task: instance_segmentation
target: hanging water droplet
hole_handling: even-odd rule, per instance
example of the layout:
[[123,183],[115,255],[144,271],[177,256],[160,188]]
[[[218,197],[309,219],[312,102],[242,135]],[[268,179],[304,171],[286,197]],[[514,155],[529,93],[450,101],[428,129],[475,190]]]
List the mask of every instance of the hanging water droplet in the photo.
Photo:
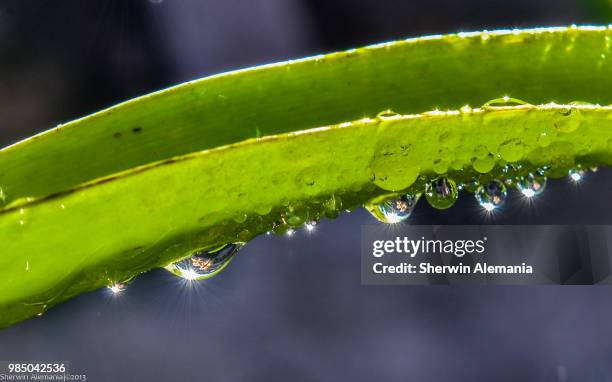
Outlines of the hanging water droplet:
[[307,220],[309,214],[308,210],[305,206],[301,205],[292,205],[285,211],[283,215],[283,219],[289,226],[294,227],[298,227],[304,224]]
[[392,224],[404,221],[409,217],[420,198],[421,194],[412,195],[406,194],[396,199],[388,200],[372,205],[366,205],[365,207],[375,218],[384,223]]
[[580,167],[576,167],[568,171],[568,175],[574,182],[578,182],[582,180],[586,173],[587,172]]
[[118,294],[126,290],[127,286],[127,283],[121,282],[115,282],[111,284],[106,287],[114,294]]
[[507,189],[504,183],[499,180],[494,180],[486,185],[480,186],[475,193],[475,197],[479,204],[488,211],[491,211],[501,206],[504,202],[506,198],[507,194]]
[[164,268],[185,280],[198,280],[210,278],[223,270],[229,263],[244,244],[235,243],[233,244],[228,244],[216,247],[212,249],[200,250],[194,252],[192,256],[168,265]]
[[282,218],[272,223],[274,224],[272,226],[272,231],[276,234],[280,235],[283,234],[290,228],[284,220],[283,218]]
[[305,225],[306,230],[309,232],[313,232],[318,224],[319,223],[318,220],[309,220]]
[[434,180],[426,184],[425,195],[427,200],[432,207],[439,209],[446,209],[451,207],[456,201],[458,197],[458,190],[454,181],[445,177],[434,179]]
[[547,181],[546,177],[538,174],[529,174],[528,176],[520,178],[517,182],[517,187],[523,194],[525,196],[529,198],[536,196],[540,194],[545,190]]

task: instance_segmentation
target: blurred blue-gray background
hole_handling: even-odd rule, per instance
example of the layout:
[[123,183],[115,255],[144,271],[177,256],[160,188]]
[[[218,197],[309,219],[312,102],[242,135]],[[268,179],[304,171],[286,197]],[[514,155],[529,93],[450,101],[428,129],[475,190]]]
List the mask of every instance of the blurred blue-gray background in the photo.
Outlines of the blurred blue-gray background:
[[[114,297],[107,289],[84,295],[50,310],[46,315],[0,331],[0,361],[69,361],[72,370],[86,373],[90,381],[448,381],[612,381],[612,287],[366,287],[360,285],[359,226],[375,222],[365,211],[360,210],[331,221],[323,221],[312,234],[301,231],[292,237],[262,236],[245,246],[225,272],[210,281],[188,284],[159,269],[141,276],[123,293]],[[60,123],[143,93],[218,72],[417,35],[481,29],[609,23],[609,0],[403,0],[56,0],[0,0],[0,144],[6,145]],[[611,223],[612,170],[601,170],[588,176],[578,187],[566,180],[551,181],[546,192],[532,204],[527,204],[514,192],[501,212],[486,219],[471,196],[463,194],[455,208],[437,212],[421,202],[410,222],[426,224],[513,224]]]

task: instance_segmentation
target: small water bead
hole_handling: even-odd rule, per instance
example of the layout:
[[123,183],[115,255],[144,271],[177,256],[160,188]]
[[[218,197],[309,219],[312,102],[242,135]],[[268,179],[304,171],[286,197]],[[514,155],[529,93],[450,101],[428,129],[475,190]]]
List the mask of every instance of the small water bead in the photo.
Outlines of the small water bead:
[[578,182],[582,180],[586,173],[586,171],[579,167],[578,167],[568,171],[568,174],[571,179],[575,182]]
[[490,172],[495,166],[495,159],[493,155],[492,154],[488,154],[488,155],[482,158],[475,158],[472,162],[473,169],[482,174],[486,174]]
[[538,174],[530,174],[527,176],[521,178],[517,180],[517,187],[521,192],[525,196],[529,198],[536,196],[540,194],[545,190],[547,181],[546,177]]
[[458,190],[455,182],[451,179],[444,177],[440,177],[426,184],[425,195],[427,200],[431,206],[437,209],[448,209],[455,203],[458,197]]
[[216,247],[212,249],[198,250],[190,257],[176,262],[166,266],[167,270],[184,279],[189,280],[197,280],[209,278],[221,272],[229,263],[244,244],[238,243],[228,244]]
[[559,131],[563,133],[568,133],[572,132],[576,130],[582,125],[584,118],[581,112],[577,108],[573,107],[566,107],[568,108],[563,108],[558,111],[554,119],[554,127]]
[[342,201],[341,197],[336,195],[332,195],[329,199],[323,201],[322,206],[324,210],[324,215],[328,218],[333,219],[337,218],[339,212],[342,208]]
[[474,148],[474,154],[477,158],[481,158],[486,157],[489,153],[489,151],[485,145],[481,144]]
[[448,161],[444,159],[438,159],[434,161],[433,165],[433,169],[436,174],[444,174],[449,171],[448,170],[449,166],[450,165]]
[[272,230],[275,234],[280,235],[286,233],[290,228],[290,226],[282,219],[275,221],[272,226]]
[[387,109],[377,114],[377,118],[384,120],[392,119],[400,117],[400,114],[399,114],[395,112],[390,109]]
[[518,106],[529,105],[529,103],[519,99],[510,97],[508,96],[504,96],[504,97],[491,100],[483,104],[483,108],[500,107]]
[[319,223],[319,221],[317,220],[309,220],[305,225],[306,230],[309,232],[313,232],[316,228],[316,227]]
[[114,294],[118,294],[126,290],[127,288],[127,283],[121,282],[115,282],[107,286],[107,288]]
[[501,206],[505,202],[507,195],[507,189],[504,183],[499,180],[494,180],[486,185],[480,186],[475,193],[475,197],[479,204],[488,211],[491,211]]
[[308,209],[303,205],[293,205],[289,206],[283,214],[283,221],[287,224],[292,227],[298,227],[304,224],[307,220],[309,213]]
[[524,152],[524,146],[520,139],[516,138],[505,141],[501,144],[498,149],[502,158],[503,159],[508,162],[514,162],[518,161],[523,158]]
[[542,147],[546,147],[549,145],[550,145],[552,138],[550,133],[546,131],[544,131],[540,133],[537,139],[537,143]]
[[410,194],[406,194],[396,199],[387,200],[375,205],[367,205],[366,208],[375,218],[384,223],[393,224],[405,221],[411,214],[420,198],[421,194],[412,195]]

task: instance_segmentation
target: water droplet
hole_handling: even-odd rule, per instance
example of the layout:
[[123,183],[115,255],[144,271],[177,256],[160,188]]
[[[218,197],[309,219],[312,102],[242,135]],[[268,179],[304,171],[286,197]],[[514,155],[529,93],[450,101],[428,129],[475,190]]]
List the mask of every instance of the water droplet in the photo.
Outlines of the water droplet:
[[495,164],[495,160],[492,154],[488,154],[488,155],[482,158],[475,158],[472,163],[473,169],[480,173],[485,174],[489,172],[494,168]]
[[546,177],[538,174],[528,174],[530,175],[520,178],[517,182],[517,187],[523,194],[525,196],[529,198],[536,196],[540,194],[545,190],[547,181]]
[[568,172],[569,177],[575,182],[578,182],[582,180],[586,173],[587,172],[580,167],[578,167],[570,170]]
[[504,97],[491,100],[483,104],[483,108],[499,107],[520,106],[524,105],[528,105],[528,103],[522,100],[516,98],[512,98],[508,96],[504,96]]
[[499,152],[502,158],[503,159],[508,162],[515,162],[520,160],[523,156],[524,150],[524,146],[520,139],[516,138],[515,139],[511,139],[504,142],[499,146]]
[[381,119],[382,120],[387,120],[397,118],[401,115],[389,109],[387,109],[377,114],[377,118]]
[[582,114],[577,108],[573,107],[567,107],[559,110],[554,118],[554,127],[559,131],[563,133],[567,133],[572,132],[576,130],[582,125],[584,118]]
[[375,176],[373,183],[384,190],[393,191],[399,191],[407,188],[412,185],[419,175],[420,170],[417,166],[417,160],[414,154],[403,155],[405,152],[410,153],[409,149],[404,150],[401,146],[391,149],[383,149],[376,153],[373,158],[370,167]]
[[506,198],[507,194],[507,189],[504,183],[499,180],[494,180],[486,185],[480,186],[475,193],[475,197],[479,204],[488,211],[491,211],[501,206],[504,202]]
[[440,177],[426,184],[425,195],[427,200],[432,207],[439,209],[446,209],[451,207],[456,201],[458,197],[458,190],[454,181],[445,177]]
[[329,199],[326,200],[321,204],[324,209],[324,214],[327,218],[334,219],[338,217],[339,211],[341,211],[343,206],[342,201],[340,197],[336,195],[332,195]]
[[118,294],[126,290],[127,288],[127,283],[121,282],[115,282],[107,286],[107,288],[114,294]]
[[481,158],[486,157],[489,153],[489,152],[485,145],[481,144],[477,146],[476,146],[474,150],[474,153],[477,158]]
[[537,139],[538,144],[542,147],[546,147],[549,145],[550,145],[552,139],[551,134],[547,131],[542,131],[539,135]]
[[433,165],[433,169],[435,173],[440,175],[444,174],[448,172],[449,163],[447,160],[443,159],[438,159],[434,161]]
[[273,232],[279,235],[283,234],[290,228],[282,218],[280,220],[273,222],[272,229]]
[[238,223],[243,223],[247,220],[248,216],[246,213],[238,213],[238,214],[234,216],[234,221]]
[[420,198],[421,194],[412,195],[407,194],[398,198],[384,201],[383,202],[371,205],[366,205],[365,207],[375,218],[384,223],[394,224],[404,221],[409,217]]
[[310,220],[312,221],[308,221],[305,225],[306,230],[309,232],[313,232],[318,224],[319,223],[318,220]]
[[304,169],[297,175],[296,179],[297,185],[301,186],[305,185],[310,187],[315,185],[316,181],[316,176],[319,171],[314,167],[311,166]]
[[303,206],[299,205],[295,205],[288,208],[284,213],[284,220],[289,226],[296,227],[303,225],[306,221],[308,217],[308,209]]
[[243,245],[239,243],[227,244],[210,249],[198,250],[193,253],[191,257],[184,259],[168,265],[164,268],[185,280],[199,280],[209,278],[219,273],[226,267]]

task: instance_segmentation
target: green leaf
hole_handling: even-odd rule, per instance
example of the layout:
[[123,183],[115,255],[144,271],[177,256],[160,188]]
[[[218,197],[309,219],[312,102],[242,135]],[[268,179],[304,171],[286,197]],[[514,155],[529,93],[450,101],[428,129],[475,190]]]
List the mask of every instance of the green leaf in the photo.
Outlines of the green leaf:
[[[0,257],[0,327],[46,311],[48,307],[71,297],[188,256],[194,250],[231,242],[246,242],[259,233],[275,228],[279,230],[324,216],[333,217],[341,211],[399,192],[420,191],[426,179],[445,174],[462,183],[478,173],[501,178],[501,167],[508,162],[521,163],[526,171],[549,165],[551,176],[560,176],[577,163],[587,165],[612,164],[612,108],[596,104],[611,104],[612,66],[608,61],[612,32],[606,28],[572,27],[521,31],[501,31],[418,38],[210,77],[145,96],[59,127],[0,151],[0,183],[7,205],[0,213],[0,229],[3,248]],[[504,95],[522,98],[534,104],[513,104],[509,98],[470,109]],[[381,113],[388,108],[402,114]]]

